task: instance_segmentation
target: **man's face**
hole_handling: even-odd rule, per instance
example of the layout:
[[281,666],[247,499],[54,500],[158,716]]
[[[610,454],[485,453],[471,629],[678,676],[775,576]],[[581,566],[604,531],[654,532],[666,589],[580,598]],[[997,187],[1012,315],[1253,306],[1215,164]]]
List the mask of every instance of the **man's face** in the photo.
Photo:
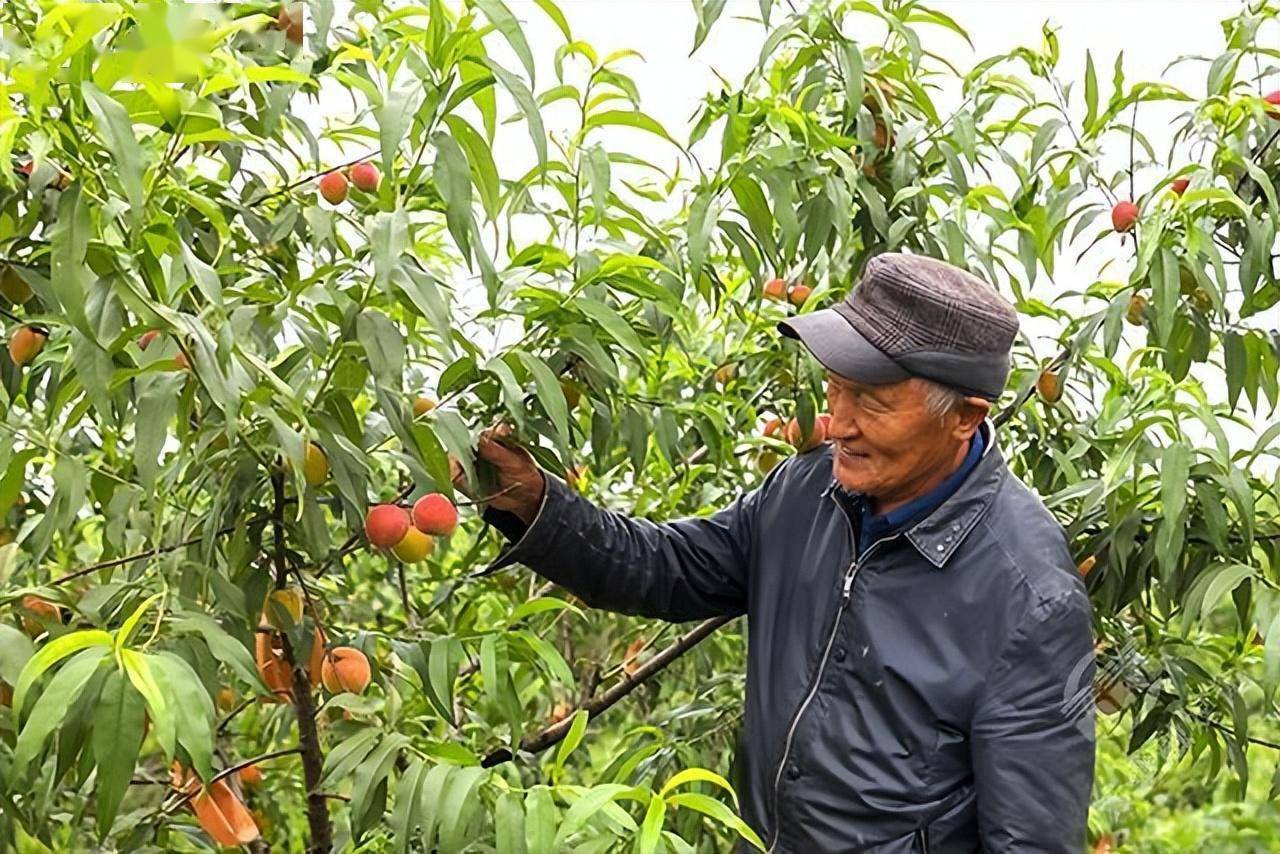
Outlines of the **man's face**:
[[827,377],[828,410],[831,416],[829,434],[834,446],[833,459],[834,477],[844,488],[872,496],[883,512],[924,493],[958,466],[969,439],[986,413],[985,402],[968,397],[961,408],[940,418],[927,409],[927,383],[915,378],[888,385],[864,385],[828,372]]

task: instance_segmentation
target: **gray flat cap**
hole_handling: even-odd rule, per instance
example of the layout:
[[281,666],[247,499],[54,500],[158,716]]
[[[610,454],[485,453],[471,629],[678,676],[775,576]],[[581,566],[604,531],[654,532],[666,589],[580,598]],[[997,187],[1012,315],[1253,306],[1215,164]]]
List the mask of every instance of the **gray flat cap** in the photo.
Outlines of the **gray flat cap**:
[[828,370],[858,382],[878,384],[898,382],[914,376],[929,379],[967,394],[993,400],[1001,395],[1009,374],[1011,349],[1018,329],[1018,313],[990,284],[962,269],[926,256],[886,253],[868,260],[861,280],[844,301],[834,306],[784,321],[777,326],[784,335],[800,340]]

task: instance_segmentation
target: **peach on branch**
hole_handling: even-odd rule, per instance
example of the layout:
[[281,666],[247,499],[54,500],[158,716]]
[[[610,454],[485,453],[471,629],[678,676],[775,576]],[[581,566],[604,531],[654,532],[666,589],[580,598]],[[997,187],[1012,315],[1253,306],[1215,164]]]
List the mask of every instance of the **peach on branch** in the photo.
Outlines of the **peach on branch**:
[[365,654],[356,648],[343,646],[330,650],[323,660],[322,679],[325,689],[332,693],[364,693],[371,681],[371,671],[369,662]]
[[367,513],[365,523],[365,534],[370,543],[378,548],[389,549],[401,542],[411,525],[410,515],[402,508],[393,504],[380,504],[371,508]]
[[1147,297],[1139,293],[1137,293],[1132,296],[1126,309],[1125,316],[1126,321],[1134,326],[1142,325],[1145,315],[1148,303]]
[[264,603],[263,614],[267,623],[279,630],[283,631],[300,624],[302,620],[304,603],[304,596],[301,590],[295,587],[288,587],[271,591]]
[[277,14],[276,25],[279,30],[285,33],[286,40],[299,47],[303,41],[303,27],[304,23],[302,6],[298,5],[291,7],[287,5],[281,7]]
[[412,511],[413,522],[419,531],[434,536],[450,536],[455,530],[458,523],[458,512],[454,504],[444,494],[432,493],[420,498],[414,505]]
[[24,303],[32,297],[32,291],[30,287],[15,267],[7,265],[0,274],[0,294],[13,303],[18,304]]
[[329,466],[327,458],[322,448],[312,441],[307,446],[304,453],[303,473],[305,482],[310,486],[317,487],[321,485],[327,480],[329,473]]
[[803,427],[797,419],[791,419],[786,426],[784,435],[786,440],[801,452],[807,451],[817,447],[826,441],[830,415],[823,414],[816,417],[809,435],[805,437]]
[[1138,206],[1130,200],[1122,200],[1113,207],[1111,213],[1111,219],[1114,230],[1119,233],[1126,233],[1132,230],[1139,217],[1140,212]]
[[431,550],[434,542],[431,536],[424,533],[415,527],[410,527],[397,544],[392,547],[391,551],[399,560],[405,563],[415,563],[424,560]]
[[1037,391],[1042,399],[1047,403],[1056,403],[1061,399],[1063,391],[1061,380],[1056,372],[1047,369],[1041,372],[1036,384]]
[[348,195],[348,180],[340,171],[331,171],[322,176],[319,181],[319,190],[322,197],[332,205],[337,205],[345,201]]
[[762,292],[765,299],[782,302],[786,300],[788,287],[787,282],[783,279],[779,278],[775,278],[765,284]]
[[195,795],[191,804],[201,828],[220,846],[239,846],[259,839],[259,831],[250,812],[225,780],[217,780],[205,791]]
[[366,160],[352,166],[350,170],[351,182],[360,190],[366,192],[376,192],[380,181],[380,173],[376,166]]
[[22,617],[22,625],[27,634],[32,637],[36,637],[45,631],[44,623],[61,623],[62,617],[62,611],[61,607],[36,595],[29,594],[22,597],[19,608],[27,613]]
[[47,332],[31,326],[22,326],[15,329],[11,334],[8,345],[9,354],[15,365],[24,366],[31,363],[43,348],[47,340]]

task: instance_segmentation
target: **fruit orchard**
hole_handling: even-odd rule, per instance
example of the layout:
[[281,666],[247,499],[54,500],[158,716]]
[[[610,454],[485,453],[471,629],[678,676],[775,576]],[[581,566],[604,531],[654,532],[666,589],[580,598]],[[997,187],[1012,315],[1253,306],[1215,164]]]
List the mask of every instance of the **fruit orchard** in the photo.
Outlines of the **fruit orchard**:
[[[772,325],[844,295],[869,257],[891,249],[926,253],[979,272],[1016,303],[1026,322],[997,422],[1002,449],[1066,527],[1093,601],[1099,645],[1099,764],[1089,837],[1096,850],[1274,850],[1279,844],[1280,521],[1277,494],[1277,229],[1280,219],[1280,6],[1250,0],[1205,45],[1202,92],[1134,79],[1055,36],[959,67],[932,45],[966,37],[961,22],[914,0],[757,4],[766,39],[755,70],[703,98],[690,134],[667,129],[643,110],[628,50],[601,56],[552,0],[386,0],[214,3],[7,0],[0,16],[0,296],[7,349],[0,360],[0,845],[18,850],[196,851],[243,844],[255,850],[710,851],[759,842],[736,814],[733,770],[744,666],[739,622],[676,626],[597,612],[519,568],[484,572],[503,545],[465,495],[485,496],[490,473],[472,463],[476,434],[500,421],[553,473],[603,505],[658,520],[711,511],[753,484],[785,455],[822,443],[821,375]],[[1104,250],[1120,260],[1081,287],[1058,285],[1072,265]],[[694,50],[714,36],[725,2],[695,1]],[[1179,116],[1153,146],[1138,107],[1159,102]],[[531,43],[521,19],[550,20],[559,40]],[[519,171],[497,146],[529,154]]]

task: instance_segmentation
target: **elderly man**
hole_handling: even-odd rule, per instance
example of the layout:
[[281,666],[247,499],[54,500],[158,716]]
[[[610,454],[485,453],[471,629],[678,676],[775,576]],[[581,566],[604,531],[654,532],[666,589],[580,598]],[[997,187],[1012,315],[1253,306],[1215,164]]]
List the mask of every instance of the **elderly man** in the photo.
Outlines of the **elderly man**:
[[782,333],[800,340],[827,371],[829,442],[774,469],[759,487],[712,516],[658,524],[599,509],[538,469],[526,451],[486,436],[478,453],[497,468],[503,490],[485,514],[514,544],[495,564],[523,563],[597,607],[677,621],[747,614],[748,672],[740,791],[745,818],[775,852],[1079,852],[1083,849],[1094,759],[1091,611],[1062,529],[1035,495],[1007,470],[986,415],[1006,383],[1018,316],[990,285],[961,269],[920,256],[884,254],[870,260],[860,283],[842,304],[780,323]]

